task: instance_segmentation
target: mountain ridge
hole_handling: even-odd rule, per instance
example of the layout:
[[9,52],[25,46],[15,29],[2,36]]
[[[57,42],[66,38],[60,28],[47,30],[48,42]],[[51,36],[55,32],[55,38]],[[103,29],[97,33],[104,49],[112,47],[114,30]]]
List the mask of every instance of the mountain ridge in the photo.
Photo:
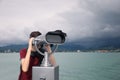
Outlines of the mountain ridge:
[[[97,50],[104,49],[109,50],[120,49],[120,45],[118,44],[113,45],[109,44],[97,45],[90,45],[92,46],[88,45],[90,46],[85,46],[77,43],[80,43],[78,42],[68,42],[64,44],[59,46],[57,50],[58,51],[60,52],[65,51],[75,51],[79,50],[83,51],[90,50]],[[27,48],[28,44],[21,44],[17,45],[13,44],[14,45],[11,45],[0,47],[0,52],[10,52],[8,51],[13,52],[18,52],[23,48]]]

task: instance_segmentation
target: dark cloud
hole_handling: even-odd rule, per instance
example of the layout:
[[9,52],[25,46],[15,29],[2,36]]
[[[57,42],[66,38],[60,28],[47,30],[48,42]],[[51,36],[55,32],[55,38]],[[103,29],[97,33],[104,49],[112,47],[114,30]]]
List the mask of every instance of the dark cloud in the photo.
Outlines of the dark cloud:
[[120,10],[119,12],[120,7],[118,3],[119,2],[120,4],[120,1],[117,0],[113,1],[115,0],[107,1],[109,0],[105,1],[97,0],[98,1],[94,0],[80,0],[78,5],[72,10],[65,13],[59,15],[61,16],[67,21],[67,25],[70,26],[67,28],[71,28],[69,32],[69,37],[73,36],[72,37],[73,40],[77,39],[79,40],[84,39],[88,39],[88,40],[92,38],[93,39],[97,40],[98,39],[103,39],[103,40],[107,38],[110,39],[108,38],[113,38],[120,37],[120,34],[118,34],[120,30]]
[[[99,0],[63,0],[59,1],[51,0],[42,1],[38,0],[26,0],[24,3],[24,0],[20,0],[16,1],[17,0],[8,1],[6,0],[5,2],[4,0],[0,6],[0,28],[1,26],[0,30],[2,33],[0,34],[0,38],[3,34],[5,36],[0,39],[0,44],[4,44],[6,43],[7,44],[15,41],[14,39],[16,38],[16,44],[18,40],[18,43],[22,42],[27,41],[28,38],[27,37],[32,30],[39,30],[43,32],[44,33],[50,30],[61,29],[67,33],[68,37],[68,41],[80,41],[81,43],[85,43],[90,45],[90,43],[94,44],[94,41],[96,45],[96,42],[101,40],[101,44],[102,42],[103,44],[110,39],[113,41],[118,38],[120,37],[119,30],[120,32],[120,4],[119,6],[120,0],[107,0],[103,1]],[[6,33],[5,35],[3,32],[3,31]],[[3,43],[2,42],[2,41],[6,41]]]
[[98,17],[100,17],[100,21],[101,23],[113,25],[113,26],[120,25],[120,13],[112,12],[108,12],[103,14],[102,14]]

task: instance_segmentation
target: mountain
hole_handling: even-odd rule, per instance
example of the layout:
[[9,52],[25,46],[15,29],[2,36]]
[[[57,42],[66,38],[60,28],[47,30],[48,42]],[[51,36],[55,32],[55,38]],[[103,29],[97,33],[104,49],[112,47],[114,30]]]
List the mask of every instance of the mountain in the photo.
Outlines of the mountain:
[[[59,52],[64,51],[75,51],[79,50],[83,51],[88,50],[94,50],[105,49],[109,50],[120,49],[120,42],[118,41],[113,41],[115,42],[109,41],[102,41],[91,43],[93,42],[89,43],[89,44],[84,42],[84,43],[77,41],[75,42],[67,42],[64,44],[59,46],[57,50],[57,51],[61,51]],[[11,45],[0,47],[0,52],[18,52],[21,50],[19,49],[26,48],[27,48],[27,44],[23,44],[19,45]]]
[[[59,45],[57,51],[61,51],[59,52],[64,51],[75,51],[80,49],[81,51],[81,49],[84,50],[85,48],[84,47],[79,45],[75,45],[74,43],[65,43],[67,44]],[[0,52],[5,52],[7,51],[10,52],[8,51],[13,52],[18,52],[23,48],[27,48],[27,44],[22,44],[20,45],[11,45],[0,47]]]
[[27,47],[27,44],[23,45],[11,45],[0,47],[0,52],[8,52],[6,51],[10,52],[8,51],[13,52],[19,52],[20,50],[21,49]]

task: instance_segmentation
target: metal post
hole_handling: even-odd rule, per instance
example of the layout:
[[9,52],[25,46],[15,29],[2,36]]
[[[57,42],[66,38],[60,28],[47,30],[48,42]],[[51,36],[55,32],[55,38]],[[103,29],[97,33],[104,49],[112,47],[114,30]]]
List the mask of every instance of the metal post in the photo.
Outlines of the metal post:
[[49,56],[47,52],[45,52],[44,59],[41,65],[43,67],[48,67],[52,66],[49,61]]

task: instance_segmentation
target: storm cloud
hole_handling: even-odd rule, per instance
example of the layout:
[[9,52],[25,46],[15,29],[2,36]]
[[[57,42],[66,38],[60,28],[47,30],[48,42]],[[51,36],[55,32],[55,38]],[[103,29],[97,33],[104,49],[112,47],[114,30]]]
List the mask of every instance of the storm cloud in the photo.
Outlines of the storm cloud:
[[120,33],[119,35],[120,27],[120,5],[119,7],[120,1],[118,0],[92,0],[59,0],[61,1],[53,0],[1,0],[0,3],[0,37],[1,37],[0,41],[0,45],[17,44],[26,43],[28,39],[28,37],[31,31],[35,30],[39,30],[40,31],[44,34],[48,31],[53,30],[60,29],[67,33],[68,37],[68,41],[72,41],[91,42],[110,39],[116,39],[120,38]]

